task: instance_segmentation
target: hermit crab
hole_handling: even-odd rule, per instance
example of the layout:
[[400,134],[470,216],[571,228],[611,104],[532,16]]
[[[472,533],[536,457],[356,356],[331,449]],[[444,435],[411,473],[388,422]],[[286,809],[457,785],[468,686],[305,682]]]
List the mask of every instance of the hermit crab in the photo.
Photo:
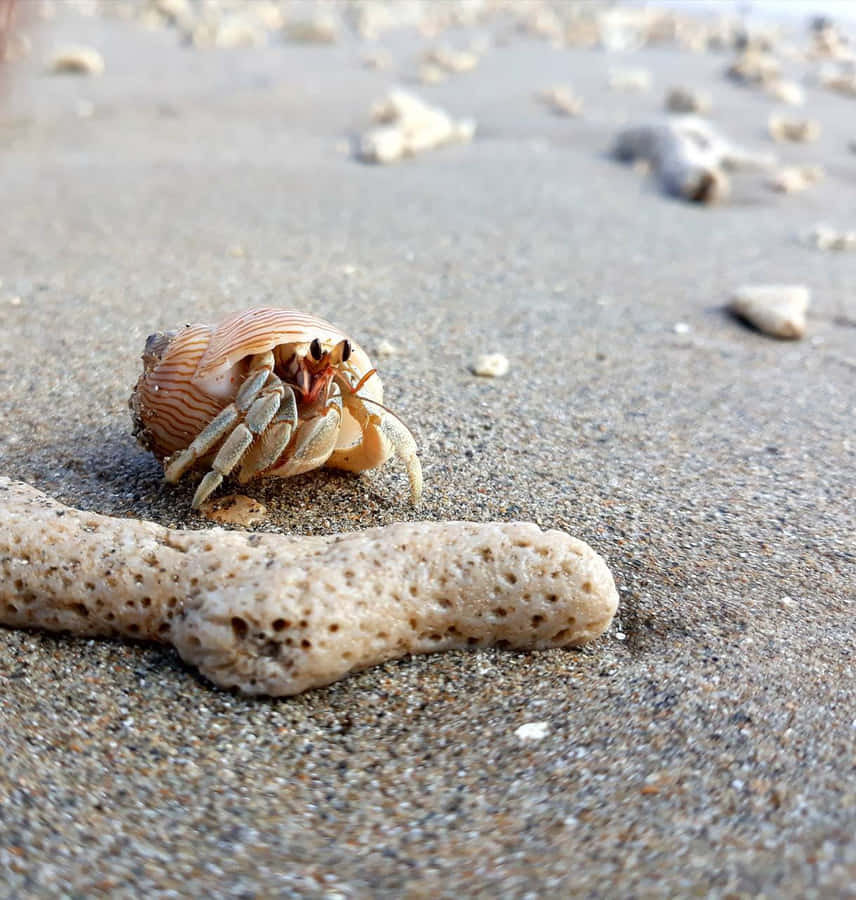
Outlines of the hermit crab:
[[176,482],[192,467],[208,468],[193,497],[192,506],[197,509],[235,468],[241,484],[257,477],[287,477],[325,466],[357,472],[377,467],[394,454],[402,459],[408,471],[412,501],[418,503],[423,482],[416,444],[408,428],[384,405],[382,384],[366,353],[337,327],[317,317],[293,309],[255,308],[231,316],[216,325],[188,324],[176,330],[149,335],[142,358],[144,369],[129,400],[137,440],[163,462],[167,482]]

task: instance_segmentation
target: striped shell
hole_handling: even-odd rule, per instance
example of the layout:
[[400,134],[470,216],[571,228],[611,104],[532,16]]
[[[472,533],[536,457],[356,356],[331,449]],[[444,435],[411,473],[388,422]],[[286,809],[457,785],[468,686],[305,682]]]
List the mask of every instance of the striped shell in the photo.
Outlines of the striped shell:
[[[305,356],[312,341],[317,339],[326,351],[347,338],[351,345],[350,368],[362,377],[374,368],[365,352],[337,327],[319,318],[293,309],[275,308],[255,308],[233,315],[216,325],[189,324],[175,331],[155,333],[148,338],[143,356],[144,368],[129,402],[134,422],[134,434],[143,446],[162,459],[186,447],[215,416],[233,400],[247,373],[250,356],[273,350],[278,361],[284,363],[294,355]],[[352,447],[362,439],[361,428],[345,407],[336,450]],[[382,404],[383,392],[380,378],[373,373],[360,388],[359,395]]]

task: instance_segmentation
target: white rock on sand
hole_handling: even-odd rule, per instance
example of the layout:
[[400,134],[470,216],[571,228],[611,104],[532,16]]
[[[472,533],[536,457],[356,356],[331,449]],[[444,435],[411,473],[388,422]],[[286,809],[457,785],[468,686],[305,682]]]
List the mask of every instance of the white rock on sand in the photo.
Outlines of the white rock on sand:
[[806,328],[806,314],[810,301],[810,291],[805,285],[759,285],[739,287],[735,292],[728,307],[734,314],[748,322],[764,333],[783,339],[797,339],[804,335]]

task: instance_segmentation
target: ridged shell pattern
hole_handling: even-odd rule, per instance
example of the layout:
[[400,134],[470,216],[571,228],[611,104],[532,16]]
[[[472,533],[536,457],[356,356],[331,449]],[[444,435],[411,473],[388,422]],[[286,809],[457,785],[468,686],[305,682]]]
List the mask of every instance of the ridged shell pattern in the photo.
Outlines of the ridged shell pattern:
[[[160,459],[188,446],[204,427],[233,399],[245,377],[250,356],[285,345],[294,345],[295,351],[305,353],[311,340],[318,339],[327,350],[346,337],[339,329],[321,319],[293,309],[257,308],[232,315],[217,325],[195,324],[185,326],[173,333],[159,334],[150,338],[143,358],[145,367],[130,400],[137,439]],[[362,375],[372,368],[367,355],[352,341],[350,365]],[[360,394],[381,403],[383,394],[379,376],[373,375],[360,390]],[[350,423],[341,430],[342,446],[351,446],[358,437]]]

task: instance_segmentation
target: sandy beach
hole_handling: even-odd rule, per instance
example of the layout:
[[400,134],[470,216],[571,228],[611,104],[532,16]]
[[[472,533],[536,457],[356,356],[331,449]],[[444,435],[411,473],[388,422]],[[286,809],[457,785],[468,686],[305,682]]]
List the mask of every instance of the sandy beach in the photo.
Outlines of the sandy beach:
[[[269,508],[260,530],[317,535],[419,519],[526,520],[582,538],[609,561],[621,598],[610,632],[582,650],[452,652],[401,659],[292,698],[260,701],[215,689],[162,646],[0,629],[0,897],[72,896],[543,897],[856,897],[856,691],[854,687],[856,250],[824,251],[803,238],[816,223],[856,230],[856,100],[817,84],[818,63],[781,55],[784,73],[805,88],[805,105],[795,108],[724,76],[734,50],[694,52],[669,42],[619,50],[554,45],[504,17],[449,27],[437,37],[398,27],[367,41],[344,22],[331,44],[282,40],[231,48],[186,46],[175,29],[57,4],[52,19],[22,24],[33,46],[6,67],[0,118],[0,423],[0,474],[22,480],[74,507],[193,529],[210,525],[190,510],[194,480],[165,486],[160,465],[133,440],[128,404],[147,334],[258,305],[295,306],[337,323],[374,357],[392,406],[417,437],[426,483],[421,507],[408,505],[406,472],[394,463],[360,477],[324,470],[242,488]],[[728,200],[708,207],[664,195],[651,175],[610,157],[620,129],[663,116],[666,91],[678,85],[708,93],[711,123],[731,140],[790,165],[822,165],[824,177],[798,194],[772,191],[765,172],[732,173]],[[353,151],[373,103],[396,84],[477,127],[474,139],[382,166],[359,162]],[[787,342],[757,332],[725,310],[733,291],[745,284],[804,284],[812,291],[805,337]],[[421,53],[442,42],[478,50],[478,65],[433,84],[419,82]],[[103,75],[52,75],[44,61],[66,44],[98,48]],[[772,112],[819,122],[820,136],[810,143],[774,143],[767,126]],[[584,103],[578,116],[555,115],[536,95],[558,84],[568,84]],[[484,379],[470,370],[478,354],[498,352],[510,360],[506,376]],[[616,90],[614,69],[647,71],[648,90]],[[366,52],[387,53],[389,68],[365,66]]]

